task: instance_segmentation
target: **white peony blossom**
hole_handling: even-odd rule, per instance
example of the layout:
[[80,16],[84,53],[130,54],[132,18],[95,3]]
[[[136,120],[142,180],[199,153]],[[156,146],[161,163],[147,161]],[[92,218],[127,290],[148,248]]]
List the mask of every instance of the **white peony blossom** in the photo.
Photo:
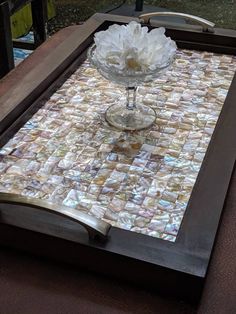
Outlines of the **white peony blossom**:
[[106,31],[102,31],[95,34],[95,42],[96,48],[93,56],[94,60],[107,67],[119,72],[124,71],[135,71],[145,72],[154,71],[159,68],[166,67],[175,54],[177,48],[175,42],[169,38],[165,36],[165,29],[163,28],[154,29],[149,32],[147,27],[142,27],[138,22],[133,21],[126,25],[117,25],[115,24],[109,27]]

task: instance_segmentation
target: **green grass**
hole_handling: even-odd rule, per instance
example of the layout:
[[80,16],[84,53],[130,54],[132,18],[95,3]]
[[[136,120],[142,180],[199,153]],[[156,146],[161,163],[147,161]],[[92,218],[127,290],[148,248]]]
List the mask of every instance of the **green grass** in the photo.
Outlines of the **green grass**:
[[160,7],[167,8],[174,11],[196,15],[209,20],[215,23],[217,27],[236,29],[236,4],[235,0],[174,0],[151,0],[149,1],[145,1],[146,4],[156,5]]
[[[236,4],[235,0],[149,0],[144,2],[145,4],[169,9],[169,10],[196,15],[209,20],[215,23],[217,27],[236,29]],[[123,0],[54,0],[57,8],[57,13],[56,24],[54,20],[54,27],[55,29],[63,27],[83,21],[84,21],[97,11],[120,4]],[[135,1],[127,0],[127,3],[135,5]]]
[[95,0],[55,0],[56,12],[57,12],[56,17],[49,21],[48,26],[48,30],[49,34],[52,34],[60,29],[71,25],[78,24],[86,20],[95,13],[103,9],[111,6],[120,4],[122,2],[118,0],[101,0],[103,1]]

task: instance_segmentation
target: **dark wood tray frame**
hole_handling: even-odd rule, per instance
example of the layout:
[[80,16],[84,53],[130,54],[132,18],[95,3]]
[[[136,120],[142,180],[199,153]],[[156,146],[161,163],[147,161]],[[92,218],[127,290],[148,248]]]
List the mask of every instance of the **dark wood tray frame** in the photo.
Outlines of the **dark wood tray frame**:
[[[177,295],[183,297],[198,298],[201,292],[211,255],[223,207],[235,161],[236,153],[236,126],[235,122],[236,112],[236,78],[234,77],[206,155],[194,188],[175,243],[111,227],[108,242],[91,242],[82,230],[77,230],[75,226],[61,219],[55,220],[47,215],[40,217],[41,225],[49,224],[48,230],[37,228],[31,228],[30,224],[37,225],[38,213],[33,212],[30,217],[26,216],[17,217],[16,211],[12,217],[12,224],[4,223],[4,216],[1,212],[0,237],[1,245],[19,248],[42,256],[46,256],[85,267],[91,270],[135,282],[148,287],[155,287],[161,292]],[[0,145],[5,144],[9,139],[38,109],[48,97],[74,70],[86,57],[86,50],[92,42],[94,33],[107,27],[113,23],[126,23],[135,18],[115,16],[104,14],[96,14],[72,34],[45,58],[44,62],[38,65],[31,71],[15,86],[0,98]],[[198,27],[184,29],[181,25],[177,28],[167,28],[167,35],[172,37],[180,48],[203,50],[228,54],[236,54],[236,36],[235,31],[216,29],[214,33],[205,33]]]

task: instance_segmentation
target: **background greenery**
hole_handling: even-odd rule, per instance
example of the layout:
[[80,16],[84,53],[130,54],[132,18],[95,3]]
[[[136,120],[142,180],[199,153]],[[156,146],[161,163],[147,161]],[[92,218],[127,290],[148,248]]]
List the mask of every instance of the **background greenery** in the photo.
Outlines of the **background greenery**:
[[[150,5],[169,9],[174,11],[192,14],[205,18],[215,23],[217,27],[236,29],[236,0],[148,0],[144,1],[145,5]],[[74,24],[78,24],[83,21],[96,12],[102,10],[110,9],[124,2],[121,0],[60,0],[55,0],[55,4],[58,16],[49,23],[49,31],[53,32],[68,25]],[[131,4],[135,7],[135,1],[127,0],[126,3]]]
[[172,9],[174,11],[192,14],[205,18],[215,23],[217,27],[229,28],[236,29],[236,0],[152,0],[150,1],[146,1],[147,3],[160,6],[161,7]]
[[[50,19],[48,26],[48,30],[49,34],[53,34],[60,29],[70,25],[81,23],[97,12],[102,11],[104,12],[109,11],[124,3],[129,5],[133,8],[135,8],[135,0],[126,0],[128,1],[120,0],[48,0],[48,11]],[[236,29],[236,0],[146,0],[144,3],[144,8],[148,10],[149,5],[168,9],[168,10],[192,14],[205,18],[215,23],[217,27]],[[26,34],[30,29],[32,25],[32,21],[30,13],[30,9],[29,5],[22,10],[18,12],[13,16],[11,17],[12,31],[13,38]],[[56,9],[56,15],[54,18],[55,12]]]

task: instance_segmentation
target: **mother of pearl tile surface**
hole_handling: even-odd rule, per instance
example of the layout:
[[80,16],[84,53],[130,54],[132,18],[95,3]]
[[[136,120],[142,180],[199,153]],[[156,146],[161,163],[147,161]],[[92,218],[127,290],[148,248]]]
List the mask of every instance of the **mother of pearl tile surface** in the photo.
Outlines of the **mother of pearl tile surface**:
[[236,57],[197,51],[179,50],[174,64],[154,81],[138,88],[138,102],[142,102],[156,110],[157,116],[156,123],[149,129],[136,132],[122,132],[108,125],[104,119],[104,114],[108,106],[118,101],[125,101],[123,88],[105,80],[85,61],[78,69],[51,97],[45,104],[14,136],[0,151],[0,191],[18,194],[43,199],[82,210],[117,227],[171,241],[175,240],[195,182],[236,68]]

